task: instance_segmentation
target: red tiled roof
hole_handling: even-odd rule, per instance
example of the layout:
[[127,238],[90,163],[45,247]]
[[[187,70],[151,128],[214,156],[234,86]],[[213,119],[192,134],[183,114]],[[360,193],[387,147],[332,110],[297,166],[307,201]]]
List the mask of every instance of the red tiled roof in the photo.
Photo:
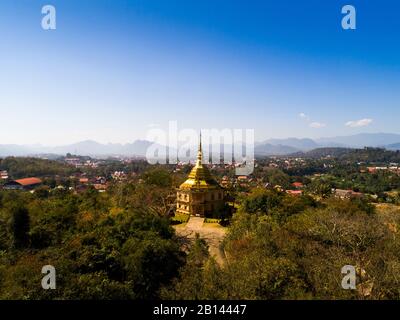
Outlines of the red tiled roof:
[[302,187],[303,185],[303,183],[299,182],[295,182],[291,184],[295,187]]
[[14,181],[23,186],[28,186],[32,185],[41,184],[42,182],[43,181],[37,178],[25,178],[23,179],[16,180]]

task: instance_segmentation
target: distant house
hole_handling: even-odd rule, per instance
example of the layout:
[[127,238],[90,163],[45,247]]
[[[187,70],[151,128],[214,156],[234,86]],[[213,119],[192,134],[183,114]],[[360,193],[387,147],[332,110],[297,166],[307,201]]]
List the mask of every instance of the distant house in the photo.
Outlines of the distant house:
[[368,172],[371,173],[376,173],[377,171],[381,171],[388,170],[389,168],[385,166],[380,166],[382,167],[367,167]]
[[287,193],[294,196],[299,196],[303,194],[303,191],[301,190],[286,190],[286,194]]
[[352,190],[334,189],[333,188],[333,192],[334,196],[343,199],[360,198],[364,196],[364,194],[359,192],[356,192]]
[[[126,180],[127,176],[125,172],[123,171],[116,171],[111,175],[114,180]],[[178,171],[181,169],[179,168],[177,169],[175,170]]]
[[368,172],[371,173],[375,173],[376,172],[376,168],[374,167],[367,167]]
[[78,158],[66,158],[65,161],[67,164],[72,165],[76,167],[82,166],[81,165],[81,160]]
[[93,184],[94,188],[100,192],[105,192],[107,188],[107,185],[105,184],[94,184],[94,186]]
[[302,188],[303,187],[303,183],[299,182],[296,182],[292,183],[292,186],[298,189]]
[[38,186],[42,184],[42,180],[32,177],[30,178],[26,178],[17,180],[13,180],[8,182],[3,185],[3,189],[10,190],[31,190]]
[[23,186],[15,181],[10,181],[8,182],[7,182],[1,187],[5,190],[23,190]]
[[89,179],[87,178],[80,178],[79,181],[81,184],[88,184],[89,183]]
[[0,179],[3,180],[7,180],[9,178],[8,173],[7,171],[0,171]]
[[354,198],[360,198],[364,197],[364,194],[360,192],[358,192],[352,191],[351,196]]

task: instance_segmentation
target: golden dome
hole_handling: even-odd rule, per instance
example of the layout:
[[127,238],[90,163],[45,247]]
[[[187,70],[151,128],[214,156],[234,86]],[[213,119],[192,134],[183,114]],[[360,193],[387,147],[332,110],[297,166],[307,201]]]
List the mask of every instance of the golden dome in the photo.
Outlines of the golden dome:
[[188,190],[186,189],[194,190],[215,189],[220,187],[218,183],[212,176],[207,167],[202,164],[202,160],[203,156],[202,154],[201,133],[200,136],[200,140],[197,158],[196,165],[192,169],[186,181],[180,185],[179,189]]

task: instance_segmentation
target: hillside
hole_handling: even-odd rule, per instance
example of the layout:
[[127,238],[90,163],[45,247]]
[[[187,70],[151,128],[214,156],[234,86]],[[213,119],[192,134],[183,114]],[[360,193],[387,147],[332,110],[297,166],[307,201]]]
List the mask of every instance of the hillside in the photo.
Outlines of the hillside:
[[34,158],[22,158],[8,157],[10,158],[0,159],[0,170],[7,170],[11,178],[15,179],[34,176],[37,177],[43,177],[51,175],[54,176],[58,175],[61,176],[67,176],[73,173],[76,170],[70,166],[69,166],[57,161]]
[[299,152],[291,154],[290,156],[293,157],[316,158],[329,157],[335,158],[341,160],[352,162],[380,163],[400,163],[400,151],[394,151],[388,150],[381,148],[365,148],[361,149],[339,148],[319,148],[306,152]]
[[291,155],[293,157],[299,157],[314,158],[331,157],[336,158],[341,157],[347,154],[353,153],[355,149],[348,148],[332,147],[328,147],[324,148],[318,148],[305,152],[298,152]]

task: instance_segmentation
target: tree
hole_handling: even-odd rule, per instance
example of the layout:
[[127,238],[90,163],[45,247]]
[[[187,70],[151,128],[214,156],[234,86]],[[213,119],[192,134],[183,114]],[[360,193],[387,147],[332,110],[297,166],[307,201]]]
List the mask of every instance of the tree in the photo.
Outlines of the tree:
[[[172,284],[172,285],[165,288],[161,291],[161,296],[166,299],[181,299],[192,300],[207,299],[208,297],[204,296],[204,272],[203,268],[209,257],[208,247],[204,239],[201,239],[197,233],[194,243],[191,245],[189,253],[186,260],[186,264],[180,269],[179,275]],[[215,284],[211,287],[216,290]]]
[[246,197],[242,203],[241,209],[245,212],[252,213],[256,213],[258,212],[268,214],[271,209],[278,207],[281,203],[284,195],[276,191],[272,191],[259,188],[252,190],[250,194]]
[[272,168],[265,168],[261,175],[263,178],[264,182],[268,182],[272,184],[273,185],[279,185],[287,189],[290,185],[290,177],[282,171],[280,169]]
[[324,199],[325,198],[326,198],[331,194],[331,190],[332,188],[331,184],[325,182],[320,180],[314,180],[308,185],[307,186],[307,191],[308,191]]
[[12,220],[11,224],[13,236],[13,243],[14,247],[18,249],[22,248],[26,248],[29,244],[30,219],[28,210],[24,206],[17,205],[13,207],[12,206],[11,211]]
[[148,185],[153,185],[161,187],[167,187],[171,186],[172,181],[170,173],[166,170],[159,168],[155,168],[148,171],[143,174],[144,180]]

